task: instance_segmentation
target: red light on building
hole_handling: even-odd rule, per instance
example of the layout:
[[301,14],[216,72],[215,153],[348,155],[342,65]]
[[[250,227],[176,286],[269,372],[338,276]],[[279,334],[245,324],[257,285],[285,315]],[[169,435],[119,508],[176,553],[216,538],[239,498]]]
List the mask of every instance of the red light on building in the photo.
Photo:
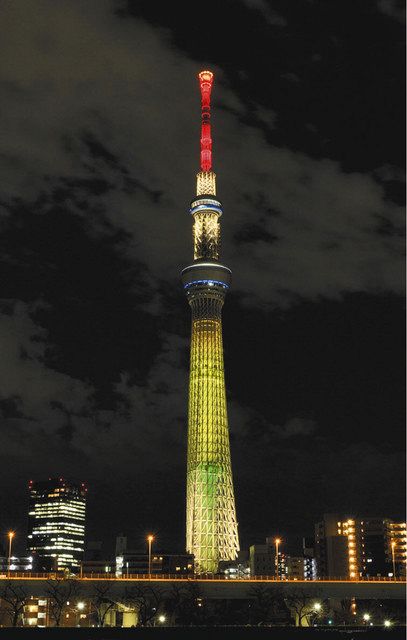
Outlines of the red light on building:
[[201,135],[201,167],[202,171],[207,172],[211,170],[212,164],[212,144],[210,118],[210,102],[213,79],[213,73],[206,70],[198,73],[201,95],[201,110],[202,114]]

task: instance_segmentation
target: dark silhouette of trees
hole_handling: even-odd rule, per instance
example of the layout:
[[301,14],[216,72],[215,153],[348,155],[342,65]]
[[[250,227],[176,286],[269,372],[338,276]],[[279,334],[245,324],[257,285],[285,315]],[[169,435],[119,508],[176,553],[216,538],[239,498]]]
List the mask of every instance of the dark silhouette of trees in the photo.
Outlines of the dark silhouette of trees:
[[138,626],[148,626],[152,623],[159,610],[160,605],[163,601],[163,593],[161,589],[145,584],[141,584],[130,587],[126,587],[123,603],[130,607],[132,607],[138,612]]
[[250,624],[259,625],[264,625],[287,620],[288,612],[284,597],[283,587],[267,586],[261,585],[254,585],[250,590],[250,600],[247,605],[247,609],[248,613],[247,620]]
[[112,585],[111,581],[106,581],[101,583],[96,582],[93,586],[93,591],[90,603],[91,611],[95,613],[98,627],[104,627],[107,615],[117,604],[116,600],[112,599],[111,595]]
[[1,604],[1,608],[9,619],[12,627],[18,626],[21,620],[25,605],[28,598],[27,594],[23,587],[8,582],[4,587],[0,593]]
[[67,603],[73,598],[77,597],[80,592],[80,586],[76,579],[66,579],[62,577],[58,577],[46,581],[48,586],[46,590],[47,597],[49,598],[49,612],[50,618],[54,621],[54,625],[58,627],[60,626],[62,614]]
[[316,601],[318,601],[320,592],[304,588],[296,587],[295,589],[287,590],[284,597],[285,602],[288,608],[294,616],[295,622],[295,626],[309,626],[318,615],[314,607]]

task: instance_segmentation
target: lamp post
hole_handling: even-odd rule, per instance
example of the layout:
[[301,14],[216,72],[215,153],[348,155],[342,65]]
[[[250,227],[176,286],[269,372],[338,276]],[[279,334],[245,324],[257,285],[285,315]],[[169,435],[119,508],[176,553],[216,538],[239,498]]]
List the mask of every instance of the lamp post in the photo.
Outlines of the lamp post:
[[15,535],[15,531],[11,531],[7,533],[9,541],[8,554],[8,565],[7,576],[10,577],[11,556],[12,548],[12,542]]
[[148,545],[148,570],[149,578],[151,578],[151,559],[152,543],[154,539],[154,536],[150,535],[147,537]]
[[396,573],[395,554],[395,550],[396,542],[393,540],[391,543],[392,560],[393,568],[393,579],[396,580]]
[[277,581],[279,578],[279,566],[278,562],[279,546],[281,542],[281,539],[277,538],[275,540],[275,576]]

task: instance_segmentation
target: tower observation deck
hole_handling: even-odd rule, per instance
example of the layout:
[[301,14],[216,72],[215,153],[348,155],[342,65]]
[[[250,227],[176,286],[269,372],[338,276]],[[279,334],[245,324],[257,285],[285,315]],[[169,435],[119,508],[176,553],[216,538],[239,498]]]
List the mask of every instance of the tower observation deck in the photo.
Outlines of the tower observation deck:
[[192,201],[190,210],[193,220],[194,261],[181,272],[182,281],[192,313],[188,424],[186,533],[186,550],[195,556],[196,573],[217,573],[219,561],[236,559],[239,547],[230,450],[224,371],[221,313],[226,293],[231,283],[231,270],[220,262],[220,218],[222,214],[222,206],[216,195],[216,176],[212,169],[212,145],[210,115],[210,99],[214,75],[209,71],[203,71],[198,75],[201,93],[202,116],[201,129],[201,168],[197,175],[197,195]]

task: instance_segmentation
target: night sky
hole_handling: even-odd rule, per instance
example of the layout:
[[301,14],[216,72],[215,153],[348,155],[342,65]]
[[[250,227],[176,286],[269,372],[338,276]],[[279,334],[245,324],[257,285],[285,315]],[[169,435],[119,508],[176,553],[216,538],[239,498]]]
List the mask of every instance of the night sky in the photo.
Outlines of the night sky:
[[224,306],[224,346],[236,503],[242,547],[277,533],[289,541],[313,533],[313,525],[325,511],[403,517],[404,455],[404,302],[403,295],[404,97],[404,15],[397,0],[239,0],[197,3],[103,0],[17,0],[1,3],[1,207],[0,362],[1,454],[0,530],[17,529],[16,549],[24,553],[28,480],[59,475],[88,482],[88,540],[104,540],[106,556],[112,551],[114,536],[123,531],[135,546],[143,546],[146,533],[153,532],[161,549],[184,550],[187,396],[190,311],[181,287],[179,272],[192,258],[191,220],[188,211],[199,166],[200,99],[196,74],[206,67],[214,72],[213,108],[214,168],[218,177],[218,194],[224,206],[222,261],[234,271],[233,288]]

